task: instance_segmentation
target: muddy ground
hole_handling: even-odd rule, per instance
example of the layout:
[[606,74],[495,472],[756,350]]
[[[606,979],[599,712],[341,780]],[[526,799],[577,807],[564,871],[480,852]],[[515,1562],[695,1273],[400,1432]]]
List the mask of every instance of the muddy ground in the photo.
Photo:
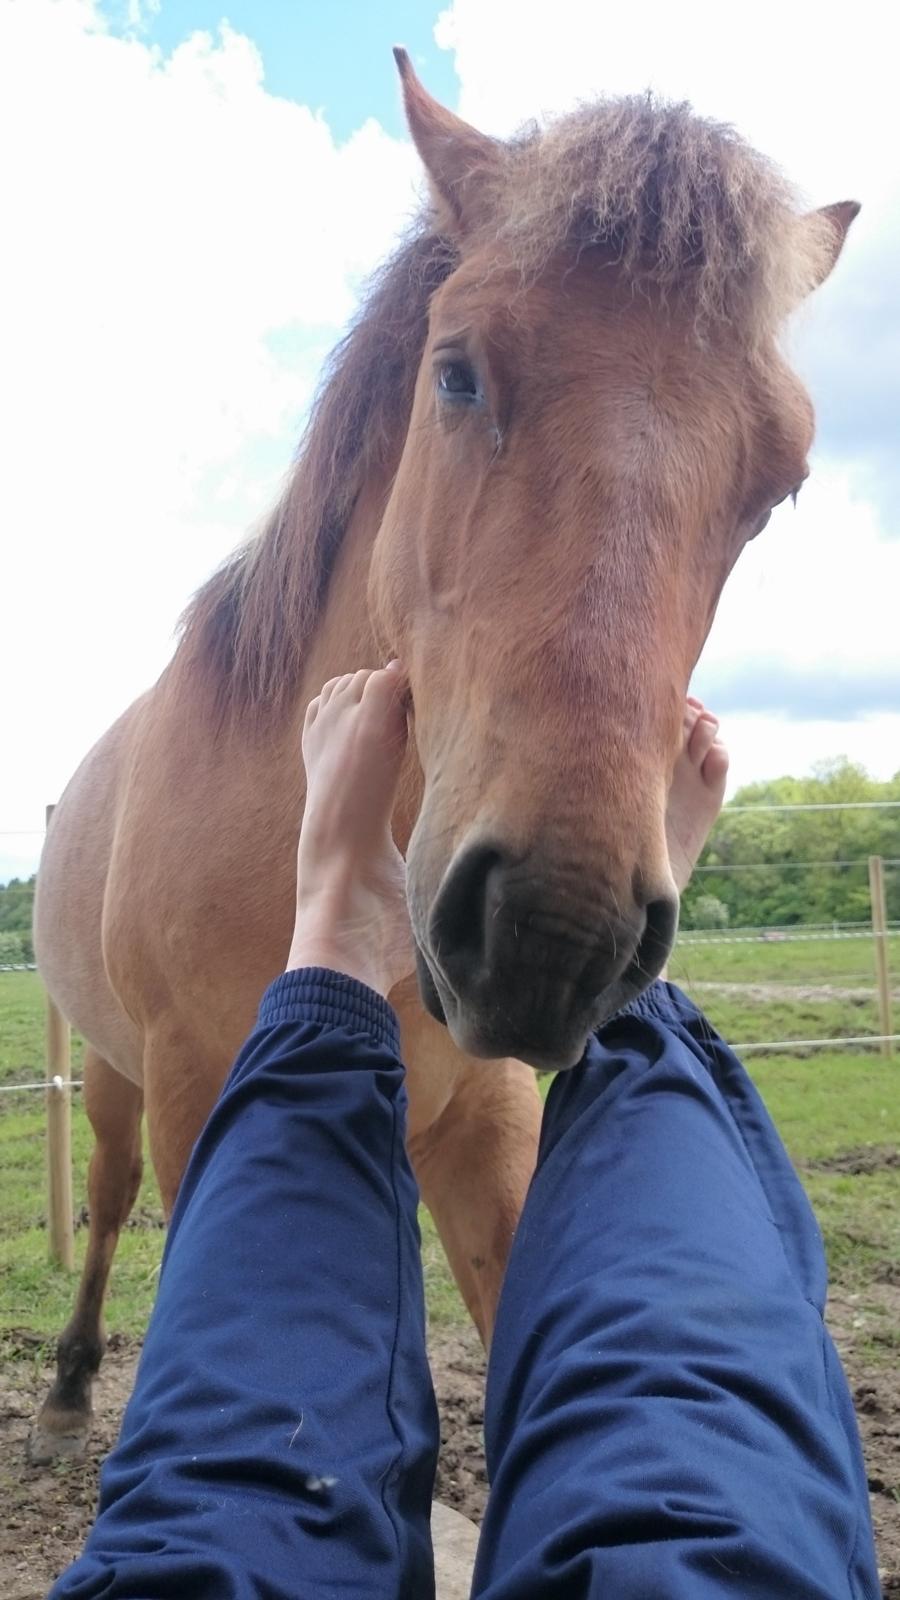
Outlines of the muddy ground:
[[[50,1373],[29,1352],[28,1335],[6,1345],[6,1359],[0,1363],[0,1595],[3,1600],[44,1600],[49,1585],[79,1549],[93,1515],[99,1465],[114,1440],[133,1378],[138,1345],[114,1338],[97,1387],[95,1424],[90,1455],[83,1463],[68,1463],[51,1470],[31,1469],[24,1464],[24,1441]],[[868,1366],[860,1348],[865,1330],[854,1296],[832,1290],[831,1321],[851,1382],[864,1441],[885,1600],[900,1600],[900,1371]],[[482,1442],[483,1357],[473,1332],[436,1333],[431,1339],[432,1363],[441,1412],[443,1443],[436,1496],[478,1521],[483,1513],[487,1489]],[[900,1291],[886,1283],[884,1293],[897,1303],[884,1310],[900,1311]]]

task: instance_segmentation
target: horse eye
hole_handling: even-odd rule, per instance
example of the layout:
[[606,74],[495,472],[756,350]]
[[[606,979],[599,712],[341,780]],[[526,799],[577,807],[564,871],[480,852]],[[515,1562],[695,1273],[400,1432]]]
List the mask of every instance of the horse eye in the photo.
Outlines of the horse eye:
[[478,384],[472,369],[465,361],[444,361],[437,368],[437,388],[442,396],[452,400],[472,401],[478,398],[479,392]]
[[756,537],[767,525],[772,514],[772,510],[790,500],[795,508],[797,503],[797,499],[808,474],[805,474],[803,479],[791,490],[780,498],[761,518],[755,526],[751,537]]

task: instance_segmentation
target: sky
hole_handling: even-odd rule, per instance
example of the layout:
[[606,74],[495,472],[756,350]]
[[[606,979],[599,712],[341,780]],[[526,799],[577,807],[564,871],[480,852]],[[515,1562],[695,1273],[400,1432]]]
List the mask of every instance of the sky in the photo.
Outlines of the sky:
[[173,649],[175,622],[189,595],[270,506],[296,446],[322,360],[354,311],[363,283],[420,203],[421,171],[405,132],[390,45],[405,42],[430,91],[487,131],[501,136],[591,95],[652,89],[733,124],[781,165],[815,205],[856,197],[864,205],[834,276],[799,314],[789,348],[816,401],[820,428],[809,484],[746,551],[727,587],[693,686],[721,715],[732,756],[732,788],[845,753],[882,778],[900,769],[900,173],[895,151],[893,55],[878,47],[880,6],[857,0],[850,26],[804,0],[760,0],[733,38],[720,2],[651,0],[630,8],[586,0],[379,0],[333,0],[328,6],[254,0],[0,0],[0,139],[9,153],[0,181],[5,244],[0,267],[0,607],[3,677],[0,879],[34,869],[44,812],[95,738],[161,671]]

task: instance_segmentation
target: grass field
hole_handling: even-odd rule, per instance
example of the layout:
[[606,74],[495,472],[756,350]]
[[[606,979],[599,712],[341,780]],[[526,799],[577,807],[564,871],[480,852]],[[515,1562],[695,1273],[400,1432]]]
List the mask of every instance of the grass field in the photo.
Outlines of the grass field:
[[[707,936],[693,935],[677,947],[671,965],[673,978],[681,983],[686,975],[695,981],[738,981],[746,983],[786,983],[794,985],[831,985],[838,987],[874,986],[875,976],[873,941],[871,936],[798,938],[770,941],[759,939],[737,941],[739,930],[730,936],[735,942],[705,942]],[[895,986],[900,984],[900,933],[892,933],[888,940],[889,964],[894,974]]]
[[[801,1173],[823,1226],[832,1273],[865,1304],[869,1284],[900,1276],[900,1165],[890,1156],[900,1142],[900,1058],[849,1052],[816,1052],[805,1059],[781,1056],[753,1059],[750,1067]],[[48,1264],[45,1221],[44,1116],[42,1095],[25,1093],[0,1096],[0,1334],[10,1355],[16,1352],[18,1330],[52,1340],[69,1315],[74,1288],[71,1277]],[[828,983],[855,971],[852,987],[872,983],[871,947],[863,941],[819,945],[787,944],[690,948],[672,962],[677,981],[801,986]],[[702,994],[704,1007],[719,1030],[733,1040],[845,1036],[878,1031],[874,1001],[802,1000],[787,994],[761,1000],[729,992]],[[112,1276],[106,1317],[110,1330],[135,1335],[142,1333],[153,1297],[163,1239],[159,1198],[149,1166],[132,1220],[121,1240]],[[43,998],[36,973],[0,973],[0,1084],[42,1077]],[[465,1317],[429,1218],[423,1213],[423,1239],[430,1312],[437,1325],[456,1322]],[[83,1205],[90,1136],[77,1092],[73,1120],[76,1216]],[[873,1310],[869,1333],[872,1360],[897,1360],[898,1331]],[[76,1244],[80,1261],[86,1232],[79,1226]],[[77,1078],[80,1053],[76,1040],[72,1071]],[[894,972],[900,971],[900,947],[895,952]]]
[[[881,1032],[876,996],[873,945],[871,939],[826,939],[806,942],[753,942],[710,944],[688,943],[677,947],[670,964],[670,977],[690,992],[697,984],[696,998],[722,1035],[734,1044],[874,1036]],[[890,970],[894,973],[896,1014],[900,1021],[900,937],[894,935],[888,942]]]

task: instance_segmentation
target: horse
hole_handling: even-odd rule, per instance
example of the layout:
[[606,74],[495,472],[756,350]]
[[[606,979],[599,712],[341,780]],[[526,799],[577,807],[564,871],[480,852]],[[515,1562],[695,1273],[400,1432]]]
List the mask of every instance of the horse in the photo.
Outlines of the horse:
[[417,971],[394,992],[408,1072],[410,1158],[467,1307],[487,1344],[512,1237],[535,1162],[541,1110],[534,1069],[563,1070],[578,1060],[590,1030],[640,992],[662,969],[676,932],[677,903],[663,825],[687,687],[725,581],[743,547],[805,479],[814,423],[810,400],[779,349],[784,322],[833,269],[858,206],[847,201],[806,213],[783,177],[730,129],[648,96],[599,101],[505,142],[485,136],[434,101],[397,51],[408,125],[430,187],[428,206],[380,274],[328,368],[294,466],[268,522],[193,597],[170,665],[90,752],[64,792],[46,836],[35,906],[36,957],[50,994],[86,1040],[83,1090],[96,1141],[88,1178],[90,1236],[74,1313],[58,1344],[56,1377],[31,1435],[34,1461],[83,1449],[91,1421],[91,1385],[103,1355],[102,1301],[114,1250],[141,1181],[143,1112],[164,1207],[169,1214],[191,1149],[289,942],[302,792],[298,734],[307,702],[329,676],[399,656],[409,674],[411,738],[393,825],[406,862]]

